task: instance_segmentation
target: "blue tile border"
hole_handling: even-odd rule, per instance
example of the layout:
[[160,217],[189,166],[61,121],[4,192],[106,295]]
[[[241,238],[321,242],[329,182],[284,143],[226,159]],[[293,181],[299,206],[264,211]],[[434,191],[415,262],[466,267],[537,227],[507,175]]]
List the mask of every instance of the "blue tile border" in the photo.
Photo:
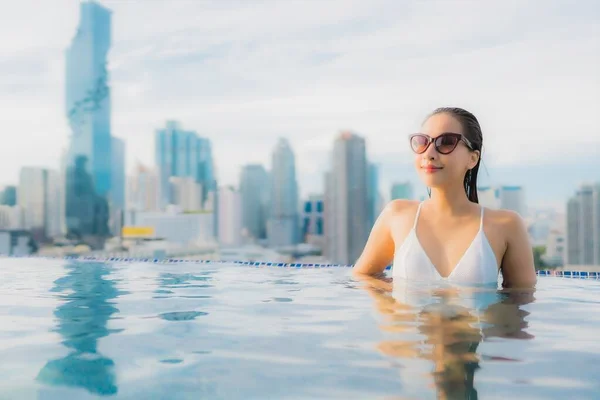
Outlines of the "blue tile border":
[[[144,263],[179,264],[230,264],[243,265],[253,267],[261,267],[306,269],[329,268],[353,268],[352,264],[333,264],[309,263],[305,264],[299,263],[279,263],[264,261],[232,261],[210,260],[163,259],[143,258],[114,257],[68,256],[64,257],[52,256],[39,256],[35,255],[21,256],[8,256],[0,253],[0,260],[3,258],[11,258],[20,259],[24,258],[31,259],[43,259],[94,262]],[[556,270],[540,270],[536,271],[536,276],[546,276],[585,279],[593,279],[600,280],[600,268],[599,271],[580,271],[572,270],[568,271]],[[387,266],[385,270],[391,270],[391,266]]]

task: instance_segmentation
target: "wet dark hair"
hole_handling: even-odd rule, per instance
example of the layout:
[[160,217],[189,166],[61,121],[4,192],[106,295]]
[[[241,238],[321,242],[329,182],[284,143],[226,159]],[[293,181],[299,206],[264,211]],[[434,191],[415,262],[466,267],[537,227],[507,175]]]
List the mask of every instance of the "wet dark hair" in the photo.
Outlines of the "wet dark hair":
[[468,198],[471,202],[478,203],[477,184],[477,178],[481,160],[483,140],[482,136],[482,132],[478,119],[471,113],[461,108],[455,107],[441,107],[433,111],[427,118],[428,119],[432,116],[439,114],[447,114],[457,119],[462,126],[463,130],[463,134],[472,144],[472,151],[477,150],[479,151],[479,156],[477,164],[470,170],[466,172],[463,183]]

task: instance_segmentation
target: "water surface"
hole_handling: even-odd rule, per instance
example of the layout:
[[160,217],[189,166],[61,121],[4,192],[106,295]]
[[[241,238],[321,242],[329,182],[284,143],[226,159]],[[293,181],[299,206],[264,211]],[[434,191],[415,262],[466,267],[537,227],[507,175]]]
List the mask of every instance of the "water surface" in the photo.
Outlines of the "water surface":
[[0,268],[0,399],[120,398],[169,399],[340,399],[457,398],[504,399],[514,397],[533,399],[593,399],[600,393],[600,311],[600,281],[540,276],[536,293],[502,293],[497,290],[426,286],[378,280],[354,281],[348,268],[303,268],[253,267],[224,264],[198,264],[108,263],[59,260],[2,258]]

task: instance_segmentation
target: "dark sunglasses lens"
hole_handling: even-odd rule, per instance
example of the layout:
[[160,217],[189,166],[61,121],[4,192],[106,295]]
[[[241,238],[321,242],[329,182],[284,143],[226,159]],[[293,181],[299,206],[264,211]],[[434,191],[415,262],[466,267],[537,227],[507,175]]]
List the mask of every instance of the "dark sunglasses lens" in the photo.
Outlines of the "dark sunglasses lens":
[[442,135],[437,137],[435,141],[435,145],[438,152],[442,154],[448,154],[454,150],[458,143],[459,139],[456,135]]
[[428,141],[427,137],[419,135],[416,135],[411,138],[411,147],[414,152],[418,154],[422,153],[426,150],[428,142]]

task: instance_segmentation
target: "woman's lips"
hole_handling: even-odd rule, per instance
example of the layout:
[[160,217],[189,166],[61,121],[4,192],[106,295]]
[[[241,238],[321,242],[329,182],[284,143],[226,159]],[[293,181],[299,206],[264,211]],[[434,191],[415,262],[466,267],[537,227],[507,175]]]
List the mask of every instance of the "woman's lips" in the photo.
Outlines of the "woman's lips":
[[432,166],[433,165],[429,165],[427,166],[422,166],[421,168],[426,171],[424,172],[430,173],[434,173],[442,169],[442,167]]

